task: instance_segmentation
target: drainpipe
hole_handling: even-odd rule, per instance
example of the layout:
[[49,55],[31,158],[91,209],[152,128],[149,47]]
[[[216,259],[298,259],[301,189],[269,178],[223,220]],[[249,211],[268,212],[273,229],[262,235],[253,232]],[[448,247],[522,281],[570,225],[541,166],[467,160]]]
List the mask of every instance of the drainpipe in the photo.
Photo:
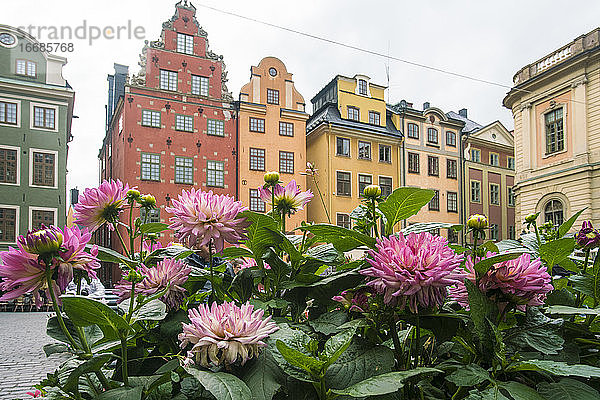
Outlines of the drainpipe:
[[[464,158],[464,149],[463,136],[464,138],[462,130],[459,133],[459,137],[460,149],[459,154],[460,174],[460,178],[459,199],[461,207],[460,208],[459,220],[460,224],[464,226],[466,219],[466,203],[465,199],[466,197],[464,192],[465,190],[465,167],[466,161]],[[466,233],[464,227],[460,234],[462,245],[466,244]]]
[[235,175],[236,179],[235,188],[236,188],[235,192],[235,196],[236,200],[239,200],[239,189],[240,191],[239,184],[239,150],[240,152],[239,143],[239,119],[240,101],[234,101],[233,104],[234,108],[234,112],[233,114],[236,121],[235,125],[236,127],[236,134],[235,132],[236,137],[235,152]]
[[[402,150],[401,159],[402,163],[401,168],[401,172],[402,186],[406,186],[406,156],[405,141],[405,137],[403,137],[402,140],[401,146]],[[404,134],[405,113],[406,109],[403,109],[402,112],[401,125],[402,133]],[[403,220],[402,221],[402,227],[406,229],[406,219],[405,219]]]

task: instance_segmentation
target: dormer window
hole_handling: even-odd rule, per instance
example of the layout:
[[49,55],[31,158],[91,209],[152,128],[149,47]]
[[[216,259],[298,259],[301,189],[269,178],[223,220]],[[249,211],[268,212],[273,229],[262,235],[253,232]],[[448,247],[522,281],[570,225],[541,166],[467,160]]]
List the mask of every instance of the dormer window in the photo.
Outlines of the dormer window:
[[177,33],[177,52],[187,54],[193,54],[193,36],[185,34],[179,33]]
[[367,81],[363,79],[359,79],[358,82],[358,91],[360,95],[365,95],[365,97],[368,93],[367,88]]
[[18,75],[22,75],[35,78],[36,77],[36,73],[37,67],[35,62],[26,60],[18,59],[16,61],[16,74]]

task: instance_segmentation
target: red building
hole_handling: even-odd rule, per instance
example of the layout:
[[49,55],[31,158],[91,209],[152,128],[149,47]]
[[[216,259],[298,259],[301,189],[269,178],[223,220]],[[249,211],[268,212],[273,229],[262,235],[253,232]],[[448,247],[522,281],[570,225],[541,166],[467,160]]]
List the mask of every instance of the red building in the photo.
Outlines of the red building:
[[[140,59],[141,72],[128,78],[126,67],[115,65],[115,75],[109,75],[109,91],[106,134],[99,154],[100,168],[100,179],[119,179],[143,193],[151,193],[156,197],[158,209],[147,219],[152,222],[168,222],[169,216],[164,209],[183,190],[194,188],[237,196],[236,163],[236,124],[232,96],[225,84],[227,80],[223,58],[209,50],[207,35],[195,18],[195,8],[186,1],[180,1],[172,18],[164,22],[160,40],[145,43]],[[97,234],[99,244],[116,249],[121,247],[117,237],[105,229]],[[103,274],[104,282],[113,282],[120,277],[107,271]],[[175,239],[170,233],[160,237],[164,245]]]

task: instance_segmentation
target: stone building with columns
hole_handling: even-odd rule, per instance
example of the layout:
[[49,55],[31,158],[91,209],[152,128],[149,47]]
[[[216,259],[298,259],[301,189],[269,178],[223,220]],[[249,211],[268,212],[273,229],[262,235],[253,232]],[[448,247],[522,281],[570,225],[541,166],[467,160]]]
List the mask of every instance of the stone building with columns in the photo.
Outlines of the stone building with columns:
[[578,228],[583,220],[591,219],[596,226],[600,223],[600,27],[581,36],[519,70],[513,77],[514,86],[503,100],[503,105],[511,110],[514,118],[515,168],[516,221],[517,225],[530,213],[540,212],[539,222],[552,221],[556,226],[579,210],[588,207],[572,229]]

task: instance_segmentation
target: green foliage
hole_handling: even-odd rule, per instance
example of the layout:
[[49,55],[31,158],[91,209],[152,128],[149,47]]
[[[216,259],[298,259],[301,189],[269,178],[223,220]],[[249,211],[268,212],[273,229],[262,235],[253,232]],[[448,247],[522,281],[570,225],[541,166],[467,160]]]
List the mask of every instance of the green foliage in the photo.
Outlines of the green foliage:
[[439,373],[443,371],[431,368],[417,368],[412,370],[406,371],[391,372],[373,377],[357,383],[345,389],[339,390],[335,389],[331,392],[341,395],[345,395],[357,398],[369,396],[373,396],[382,395],[395,392],[403,387],[407,380],[419,376]]
[[489,373],[480,366],[476,364],[470,364],[459,368],[450,375],[446,376],[446,380],[453,383],[457,386],[466,386],[468,387],[478,385],[491,379]]
[[596,400],[600,398],[600,393],[595,389],[577,380],[565,378],[557,382],[542,382],[538,384],[537,389],[538,393],[543,396],[546,400]]
[[434,195],[433,190],[406,187],[402,187],[396,189],[388,196],[386,200],[378,205],[379,210],[382,211],[386,218],[386,235],[391,234],[395,225],[399,222],[408,218],[414,215],[424,206],[430,202]]
[[186,371],[196,379],[197,379],[200,384],[216,398],[222,400],[252,400],[252,393],[245,383],[234,375],[223,372],[202,371],[194,368],[186,368]]

